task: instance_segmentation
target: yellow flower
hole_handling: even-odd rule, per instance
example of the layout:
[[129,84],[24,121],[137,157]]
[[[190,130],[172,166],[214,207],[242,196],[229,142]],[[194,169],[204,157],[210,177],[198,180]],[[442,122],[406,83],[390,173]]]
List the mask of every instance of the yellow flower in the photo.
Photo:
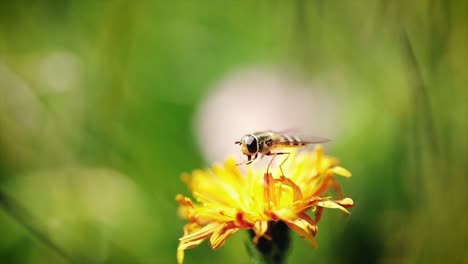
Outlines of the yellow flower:
[[[281,221],[308,241],[315,249],[316,243],[314,238],[318,231],[317,224],[324,208],[334,208],[349,213],[347,209],[353,206],[353,200],[349,198],[343,198],[341,188],[334,177],[335,173],[349,178],[352,173],[337,165],[338,161],[332,157],[324,156],[322,146],[317,146],[313,152],[292,152],[288,160],[283,166],[283,170],[286,176],[273,177],[280,174],[278,168],[273,169],[273,173],[266,174],[262,171],[254,171],[249,165],[243,174],[232,158],[226,160],[224,166],[215,165],[210,169],[193,171],[191,175],[186,174],[182,177],[189,187],[197,203],[179,193],[176,198],[180,205],[179,214],[188,221],[184,228],[184,234],[180,241],[177,252],[178,263],[182,263],[184,258],[184,250],[195,247],[209,238],[212,249],[218,249],[232,234],[241,229],[251,229],[255,234],[253,241],[256,242],[262,237],[269,239],[267,231],[269,222]],[[338,199],[334,200],[323,196],[330,188],[336,191]],[[307,213],[313,211],[313,217]]]

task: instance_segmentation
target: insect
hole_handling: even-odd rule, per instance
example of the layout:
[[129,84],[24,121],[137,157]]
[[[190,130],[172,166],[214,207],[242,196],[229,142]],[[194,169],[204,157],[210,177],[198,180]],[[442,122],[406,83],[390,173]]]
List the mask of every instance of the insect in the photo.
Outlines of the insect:
[[328,139],[318,137],[314,137],[304,140],[300,137],[272,131],[261,131],[244,135],[240,141],[236,141],[235,143],[241,146],[242,153],[247,156],[247,160],[236,165],[246,164],[250,164],[261,155],[260,158],[264,156],[273,156],[267,167],[267,175],[270,165],[277,155],[287,155],[281,163],[279,167],[282,174],[284,175],[282,168],[282,166],[290,156],[290,152],[280,151],[275,151],[276,149],[296,147],[304,146],[310,144],[323,143],[329,141]]

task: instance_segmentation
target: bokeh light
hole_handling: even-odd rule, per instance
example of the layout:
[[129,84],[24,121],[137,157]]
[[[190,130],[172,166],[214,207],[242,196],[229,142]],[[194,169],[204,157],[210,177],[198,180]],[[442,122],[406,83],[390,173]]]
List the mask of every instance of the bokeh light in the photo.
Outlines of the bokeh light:
[[[468,63],[468,4],[461,1],[306,1],[207,1],[200,3],[185,1],[19,1],[0,2],[0,263],[175,263],[177,246],[184,222],[177,214],[176,193],[189,193],[179,175],[226,159],[229,154],[242,161],[243,157],[234,142],[244,134],[259,130],[289,130],[307,136],[320,136],[332,139],[325,147],[330,155],[340,158],[340,164],[353,172],[353,180],[343,183],[347,196],[353,197],[356,206],[346,220],[339,214],[325,213],[320,224],[319,249],[313,251],[295,235],[288,263],[467,263],[468,216],[466,209],[468,178],[468,117]],[[244,248],[249,236],[237,233],[220,250],[212,251],[207,244],[187,252],[186,263],[250,263],[251,259]]]

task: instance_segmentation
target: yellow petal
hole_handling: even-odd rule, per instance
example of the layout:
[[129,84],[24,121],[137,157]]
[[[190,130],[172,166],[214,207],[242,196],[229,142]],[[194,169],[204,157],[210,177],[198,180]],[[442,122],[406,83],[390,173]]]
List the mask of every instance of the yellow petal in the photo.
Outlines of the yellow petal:
[[189,247],[185,246],[194,241],[200,241],[200,243],[205,239],[211,236],[212,233],[218,228],[220,224],[216,222],[214,222],[207,225],[196,231],[183,236],[183,237],[179,239],[179,240],[183,243],[179,244],[179,248],[183,248],[185,249]]
[[298,219],[290,221],[284,221],[289,227],[300,235],[300,236],[305,238],[310,244],[313,248],[317,248],[318,247],[313,234],[316,233],[316,225],[315,227],[313,226],[305,220],[300,218],[298,218]]
[[329,170],[334,173],[338,175],[340,175],[348,178],[352,176],[351,172],[350,172],[344,168],[340,166],[336,166],[330,169]]
[[177,263],[179,264],[183,264],[184,258],[184,250],[182,250],[178,249],[177,252]]
[[353,206],[354,204],[353,200],[350,198],[345,198],[337,202],[341,205],[348,206]]
[[176,200],[180,205],[185,206],[193,207],[193,203],[190,198],[184,196],[180,194],[179,194],[176,196]]
[[292,189],[293,193],[294,201],[302,200],[302,194],[301,190],[293,181],[288,178],[284,176],[281,176],[279,180],[276,180],[283,184],[290,187]]
[[335,202],[328,200],[324,200],[326,201],[321,201],[316,204],[319,206],[329,208],[335,209],[339,209],[349,214],[349,211],[344,207],[340,205]]
[[264,188],[264,203],[265,211],[270,211],[271,209],[271,202],[272,204],[276,200],[274,184],[274,179],[271,174],[272,173],[266,174],[265,172],[264,177],[264,182],[263,180]]
[[274,212],[275,215],[279,218],[283,220],[291,220],[297,218],[297,216],[296,211],[291,208],[284,208]]
[[240,229],[233,226],[225,223],[219,227],[212,235],[210,239],[210,243],[213,249],[217,249],[224,244],[227,239],[238,230]]
[[264,220],[260,221],[256,221],[254,224],[253,229],[257,236],[263,236],[266,232],[268,228],[268,221]]
[[179,239],[180,241],[177,251],[177,259],[178,263],[183,263],[184,255],[184,251],[185,249],[189,249],[197,246],[213,234],[214,231],[218,228],[220,224],[216,222],[207,225],[196,231],[195,232],[184,235],[183,237]]

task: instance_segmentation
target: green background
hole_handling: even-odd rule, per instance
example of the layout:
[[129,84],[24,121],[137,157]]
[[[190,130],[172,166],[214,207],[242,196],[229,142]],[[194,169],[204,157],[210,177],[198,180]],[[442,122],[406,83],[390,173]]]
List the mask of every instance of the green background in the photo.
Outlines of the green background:
[[[187,188],[180,180],[180,173],[207,166],[195,138],[192,120],[198,105],[215,82],[231,69],[255,64],[294,65],[310,80],[322,72],[337,72],[344,84],[340,89],[330,84],[330,92],[346,99],[347,120],[341,120],[342,137],[330,154],[340,158],[343,166],[353,172],[353,178],[340,180],[347,195],[358,204],[347,218],[336,212],[326,212],[319,225],[318,250],[311,250],[307,243],[295,235],[288,263],[466,263],[468,259],[467,177],[468,173],[468,3],[461,1],[304,1],[0,1],[0,244],[0,263],[175,263],[175,254],[184,221],[177,217],[176,193],[188,194]],[[244,247],[248,236],[240,231],[214,253],[206,243],[186,253],[186,263],[251,263]],[[78,67],[79,71],[61,71],[44,74],[51,54]],[[54,90],[47,78],[55,80],[63,90]]]

